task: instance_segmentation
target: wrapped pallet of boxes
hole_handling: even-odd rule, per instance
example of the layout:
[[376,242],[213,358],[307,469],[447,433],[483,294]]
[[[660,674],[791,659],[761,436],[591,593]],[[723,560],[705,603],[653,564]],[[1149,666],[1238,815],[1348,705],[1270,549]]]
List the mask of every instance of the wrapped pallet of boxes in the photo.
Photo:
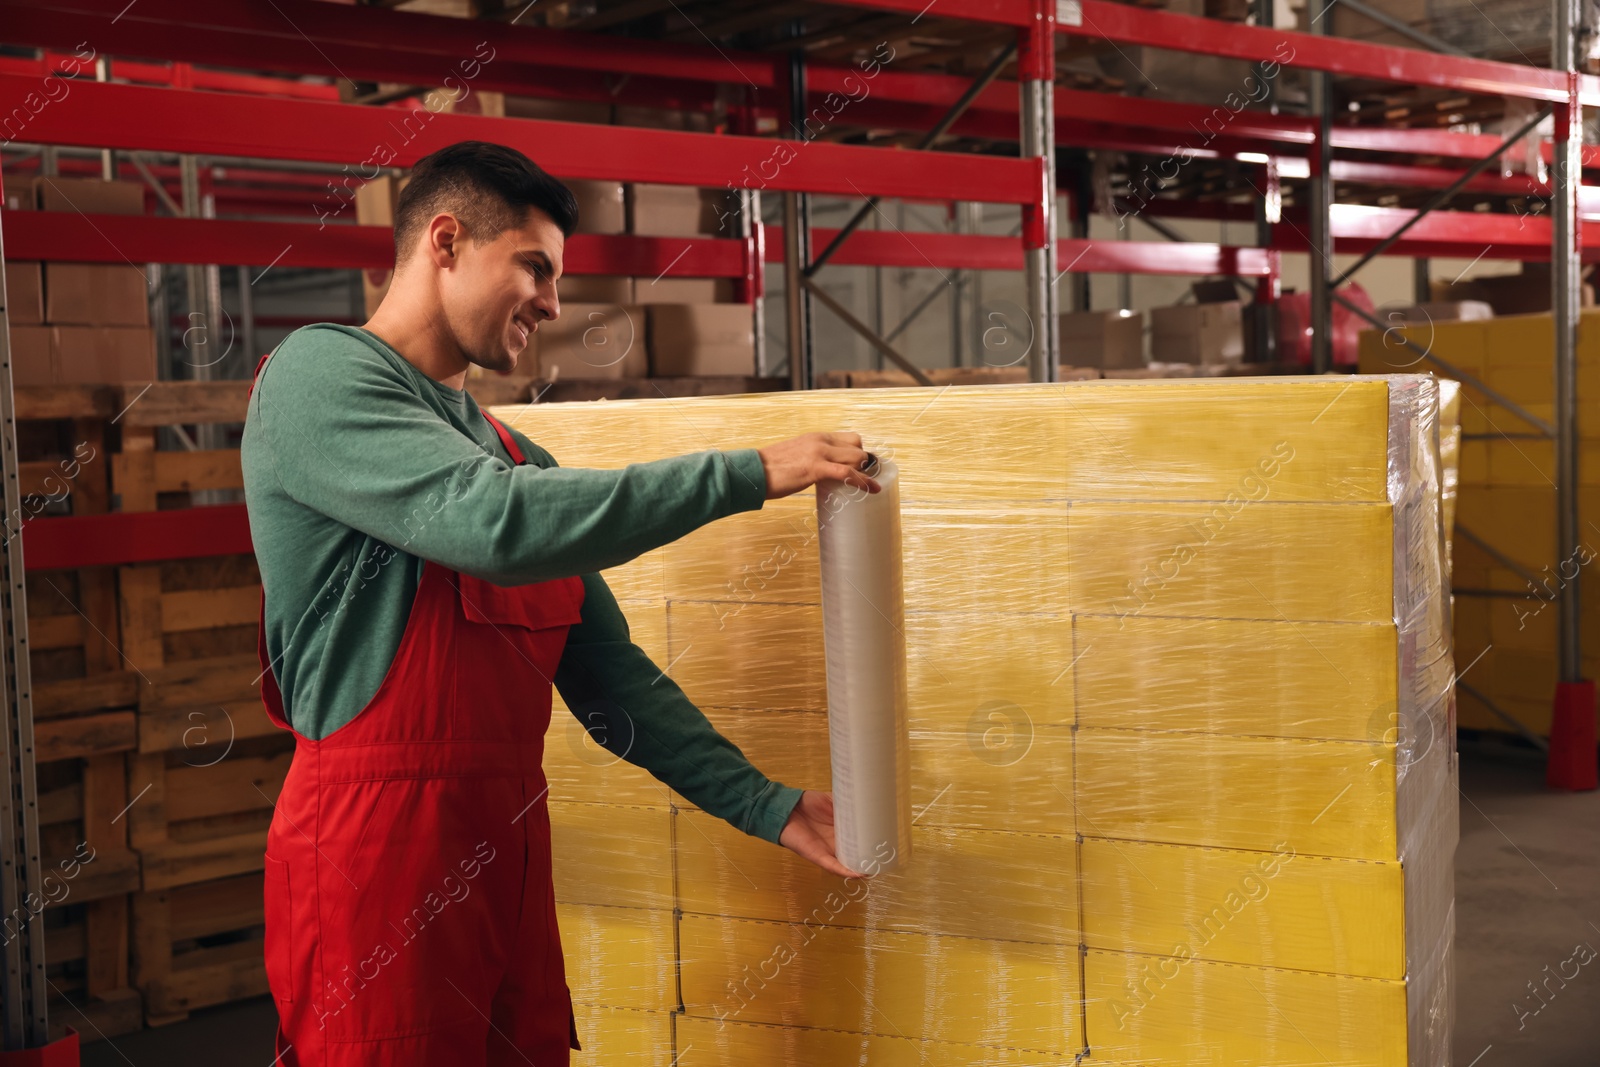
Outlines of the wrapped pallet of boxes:
[[[748,447],[819,429],[856,430],[899,467],[912,807],[910,862],[871,878],[838,879],[707,814],[625,759],[614,708],[557,709],[546,743],[558,908],[582,1040],[599,1062],[649,1065],[1042,1064],[1442,1067],[1448,1062],[1456,792],[1442,542],[1437,382],[1423,375],[1385,378],[1140,381],[873,390],[538,405],[500,410],[566,465],[609,468],[696,451]],[[606,573],[637,642],[756,765],[789,786],[829,789],[829,729],[816,503],[808,493],[718,521]]]

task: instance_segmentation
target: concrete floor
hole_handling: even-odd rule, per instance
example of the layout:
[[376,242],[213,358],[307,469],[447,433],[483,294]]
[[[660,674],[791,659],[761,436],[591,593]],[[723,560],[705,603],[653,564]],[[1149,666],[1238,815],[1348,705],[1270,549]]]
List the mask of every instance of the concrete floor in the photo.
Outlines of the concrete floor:
[[[1600,952],[1600,793],[1558,796],[1543,789],[1543,761],[1497,746],[1464,745],[1462,753],[1461,842],[1457,859],[1457,1009],[1453,1067],[1591,1067],[1600,1062],[1600,957],[1581,965],[1592,949],[1573,958],[1580,944]],[[94,1043],[83,1050],[83,1067],[210,1067],[217,1064],[270,1065],[275,1014],[269,1000],[262,999],[197,1013],[186,1023]],[[1544,982],[1539,1000],[1529,991],[1529,982]],[[1550,975],[1578,973],[1564,984]]]
[[[1552,794],[1543,788],[1543,761],[1497,748],[1462,746],[1461,841],[1457,857],[1456,1028],[1453,1067],[1591,1067],[1600,1062],[1600,956],[1583,966],[1578,962],[1600,951],[1600,793]],[[1540,985],[1540,1000],[1529,991],[1528,982]],[[1559,971],[1570,975],[1578,973],[1563,985]],[[1574,949],[1586,946],[1574,960]]]

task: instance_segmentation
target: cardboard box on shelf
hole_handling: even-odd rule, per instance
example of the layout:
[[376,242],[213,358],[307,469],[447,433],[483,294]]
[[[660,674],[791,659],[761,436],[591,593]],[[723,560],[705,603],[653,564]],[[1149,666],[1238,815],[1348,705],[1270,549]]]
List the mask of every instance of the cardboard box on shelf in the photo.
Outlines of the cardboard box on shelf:
[[[1496,316],[1517,315],[1551,311],[1552,282],[1548,264],[1524,263],[1520,274],[1481,277],[1450,283],[1436,280],[1430,285],[1433,302],[1479,301],[1489,304]],[[1594,286],[1586,280],[1580,287],[1582,307],[1590,307],[1595,305]]]
[[[1417,42],[1354,10],[1335,4],[1331,12],[1332,19],[1331,28],[1325,31],[1336,37],[1352,38],[1375,44],[1412,48],[1417,48]],[[1384,13],[1398,21],[1425,29],[1430,17],[1428,0],[1385,0],[1381,6]]]
[[569,100],[556,100],[506,95],[503,104],[505,117],[575,122],[591,124],[610,124],[612,119],[612,105],[605,102]]
[[662,277],[653,279],[641,278],[635,279],[634,301],[643,305],[666,304],[699,304],[730,303],[735,300],[733,278],[700,278]]
[[1494,318],[1494,309],[1487,303],[1476,299],[1444,302],[1429,302],[1402,308],[1382,311],[1381,316],[1396,324],[1415,325],[1441,322],[1480,321]]
[[1139,311],[1119,310],[1064,313],[1059,316],[1061,363],[1068,366],[1126,369],[1145,367],[1143,332],[1143,316]]
[[1152,332],[1151,358],[1153,362],[1163,362],[1213,365],[1241,362],[1243,354],[1242,313],[1239,301],[1154,308],[1151,312]]
[[541,323],[535,337],[536,359],[523,358],[522,367],[537,368],[537,377],[568,379],[614,379],[646,376],[648,372],[645,338],[644,309],[631,305],[576,303],[566,306],[558,319]]
[[44,321],[59,325],[148,326],[148,282],[141,268],[128,264],[52,263],[44,264],[45,301]]
[[153,380],[157,377],[152,331],[145,327],[87,326],[52,326],[52,359],[56,384],[96,384]]
[[3,199],[0,204],[5,211],[37,210],[37,192],[33,181],[23,180],[13,182],[3,190]]
[[10,332],[13,385],[18,386],[49,385],[55,383],[52,362],[52,330],[49,326],[12,324]]
[[640,183],[631,183],[627,186],[628,232],[637,235],[662,236],[734,236],[733,218],[729,215],[725,226],[722,221],[731,206],[726,190],[702,189],[694,187]]
[[752,309],[743,304],[663,304],[647,307],[649,347],[651,374],[658,376],[748,376],[754,374],[754,342]]
[[706,112],[642,107],[629,105],[618,105],[615,111],[614,120],[617,125],[623,125],[694,132],[711,132],[713,128],[712,116]]
[[[558,294],[561,300],[572,304],[593,303],[626,305],[635,303],[635,279],[626,276],[584,275],[565,275],[557,283]],[[562,316],[568,314],[563,307]]]
[[[354,193],[355,220],[359,225],[393,226],[400,192],[409,178],[398,180],[387,174],[381,174],[357,188]],[[369,268],[362,271],[362,277],[365,311],[368,317],[374,314],[387,292],[392,276],[391,268]]]
[[42,265],[36,261],[8,261],[4,265],[5,296],[10,324],[14,327],[39,325],[43,323],[43,302]]
[[595,234],[621,234],[627,232],[627,216],[624,188],[621,182],[590,180],[569,180],[564,182],[578,200],[578,225],[575,232]]
[[142,214],[144,210],[145,188],[142,183],[123,181],[104,181],[93,179],[50,177],[33,178],[40,209],[46,211],[80,212],[86,214]]

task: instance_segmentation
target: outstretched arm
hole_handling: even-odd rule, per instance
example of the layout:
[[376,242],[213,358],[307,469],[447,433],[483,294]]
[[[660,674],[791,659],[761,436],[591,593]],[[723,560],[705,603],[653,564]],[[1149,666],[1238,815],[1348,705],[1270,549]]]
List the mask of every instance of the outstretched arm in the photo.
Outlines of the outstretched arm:
[[804,791],[777,783],[754,767],[734,743],[721,735],[683,692],[631,639],[626,621],[607,585],[599,574],[584,574],[586,592],[581,622],[572,628],[554,682],[563,699],[582,724],[611,753],[641,767],[699,807],[744,832],[784,846],[830,872],[844,876],[854,874],[835,859],[831,795]]
[[794,494],[824,478],[836,478],[875,492],[878,487],[856,468],[866,456],[855,433],[813,433],[758,449],[710,450],[607,470],[561,468],[541,449],[536,461],[514,467],[452,425],[439,386],[364,332],[329,327],[299,330],[276,349],[255,384],[245,431],[246,464],[259,454],[287,495],[310,509],[416,557],[504,585],[531,583],[613,568],[728,514],[761,509],[764,500]]

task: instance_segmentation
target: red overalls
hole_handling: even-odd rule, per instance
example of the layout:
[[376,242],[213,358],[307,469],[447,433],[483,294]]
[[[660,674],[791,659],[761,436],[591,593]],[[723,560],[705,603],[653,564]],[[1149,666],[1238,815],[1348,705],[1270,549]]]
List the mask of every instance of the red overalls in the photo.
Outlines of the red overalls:
[[[570,626],[579,621],[585,587],[578,577],[505,588],[426,561],[399,649],[378,691],[356,718],[319,741],[296,734],[296,751],[269,830],[265,862],[265,963],[280,1019],[276,1050],[284,1067],[491,1067],[565,1067],[578,1044],[558,933],[552,883],[543,741],[551,712],[551,684]],[[263,628],[259,643],[264,704],[276,725],[291,730],[269,665]],[[505,427],[485,413],[516,464],[527,462]]]

